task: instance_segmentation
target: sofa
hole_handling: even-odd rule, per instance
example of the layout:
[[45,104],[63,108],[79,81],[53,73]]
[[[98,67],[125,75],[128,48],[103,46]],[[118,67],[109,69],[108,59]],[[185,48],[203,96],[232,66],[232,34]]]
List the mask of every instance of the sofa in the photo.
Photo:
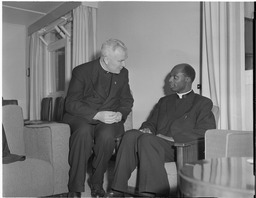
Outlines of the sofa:
[[22,156],[20,158],[8,161],[5,160],[3,155],[2,179],[3,179],[2,184],[3,197],[38,197],[49,196],[66,192],[68,192],[67,186],[68,180],[68,173],[69,169],[68,160],[70,129],[67,124],[53,122],[49,123],[30,125],[24,126],[22,108],[17,105],[5,105],[2,109],[2,115],[3,133],[5,134],[10,156]]

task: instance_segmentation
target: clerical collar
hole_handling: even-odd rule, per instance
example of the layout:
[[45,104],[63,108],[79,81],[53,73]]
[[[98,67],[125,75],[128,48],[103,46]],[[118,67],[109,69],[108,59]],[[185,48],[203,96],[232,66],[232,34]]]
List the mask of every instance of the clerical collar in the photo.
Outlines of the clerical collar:
[[191,89],[190,91],[183,93],[176,93],[179,97],[180,99],[185,95],[191,92],[193,90]]
[[110,73],[109,70],[108,72],[104,65],[105,64],[101,58],[100,59],[100,64],[102,68],[106,73]]

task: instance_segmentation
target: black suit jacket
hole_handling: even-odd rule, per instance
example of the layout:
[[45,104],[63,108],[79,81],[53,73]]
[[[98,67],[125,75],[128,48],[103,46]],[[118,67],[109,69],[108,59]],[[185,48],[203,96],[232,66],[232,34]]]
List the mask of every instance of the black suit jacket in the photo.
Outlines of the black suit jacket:
[[175,142],[186,142],[198,139],[203,138],[206,130],[216,128],[215,120],[214,116],[212,112],[213,103],[210,99],[197,94],[192,91],[188,94],[186,98],[182,99],[178,98],[177,94],[174,94],[161,98],[153,110],[147,121],[142,124],[141,128],[148,128],[155,134],[161,134],[169,136],[173,138]]
[[89,123],[95,123],[99,122],[92,119],[98,111],[106,111],[104,110],[112,111],[121,112],[123,117],[121,119],[125,120],[131,110],[134,101],[130,91],[128,75],[128,70],[124,67],[119,74],[113,74],[109,93],[107,93],[102,85],[102,80],[99,76],[99,69],[102,69],[100,64],[99,59],[80,65],[73,69],[72,73],[72,77],[70,82],[65,104],[66,113],[84,118]]

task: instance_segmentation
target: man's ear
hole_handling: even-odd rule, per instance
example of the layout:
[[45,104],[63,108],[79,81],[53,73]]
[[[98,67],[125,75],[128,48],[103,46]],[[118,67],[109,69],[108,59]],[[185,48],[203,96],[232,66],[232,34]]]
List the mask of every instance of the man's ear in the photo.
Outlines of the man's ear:
[[103,57],[103,61],[107,66],[108,64],[108,57]]
[[186,78],[185,76],[185,81],[187,82],[191,82],[191,78],[187,76]]

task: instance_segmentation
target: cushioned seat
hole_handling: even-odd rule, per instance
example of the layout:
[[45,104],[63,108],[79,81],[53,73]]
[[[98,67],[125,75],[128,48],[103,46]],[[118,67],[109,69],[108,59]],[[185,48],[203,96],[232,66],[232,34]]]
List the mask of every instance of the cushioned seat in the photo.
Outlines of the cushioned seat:
[[45,195],[45,191],[49,195],[53,194],[54,188],[54,181],[53,177],[54,177],[52,165],[49,162],[37,159],[32,158],[28,158],[24,161],[19,161],[9,164],[3,164],[3,177],[4,179],[3,184],[4,196],[10,195],[13,197],[25,197],[29,196],[31,197],[35,197],[39,195]]
[[[8,164],[3,164],[3,197],[37,197],[48,196],[67,192],[68,174],[69,169],[68,160],[70,129],[67,124],[59,123],[51,123],[45,124],[24,126],[22,110],[18,105],[7,105],[3,107],[3,126],[4,130],[3,133],[6,134],[6,138],[10,153],[15,155],[26,156],[25,161],[8,161]],[[16,158],[19,159],[24,160],[24,158]]]

